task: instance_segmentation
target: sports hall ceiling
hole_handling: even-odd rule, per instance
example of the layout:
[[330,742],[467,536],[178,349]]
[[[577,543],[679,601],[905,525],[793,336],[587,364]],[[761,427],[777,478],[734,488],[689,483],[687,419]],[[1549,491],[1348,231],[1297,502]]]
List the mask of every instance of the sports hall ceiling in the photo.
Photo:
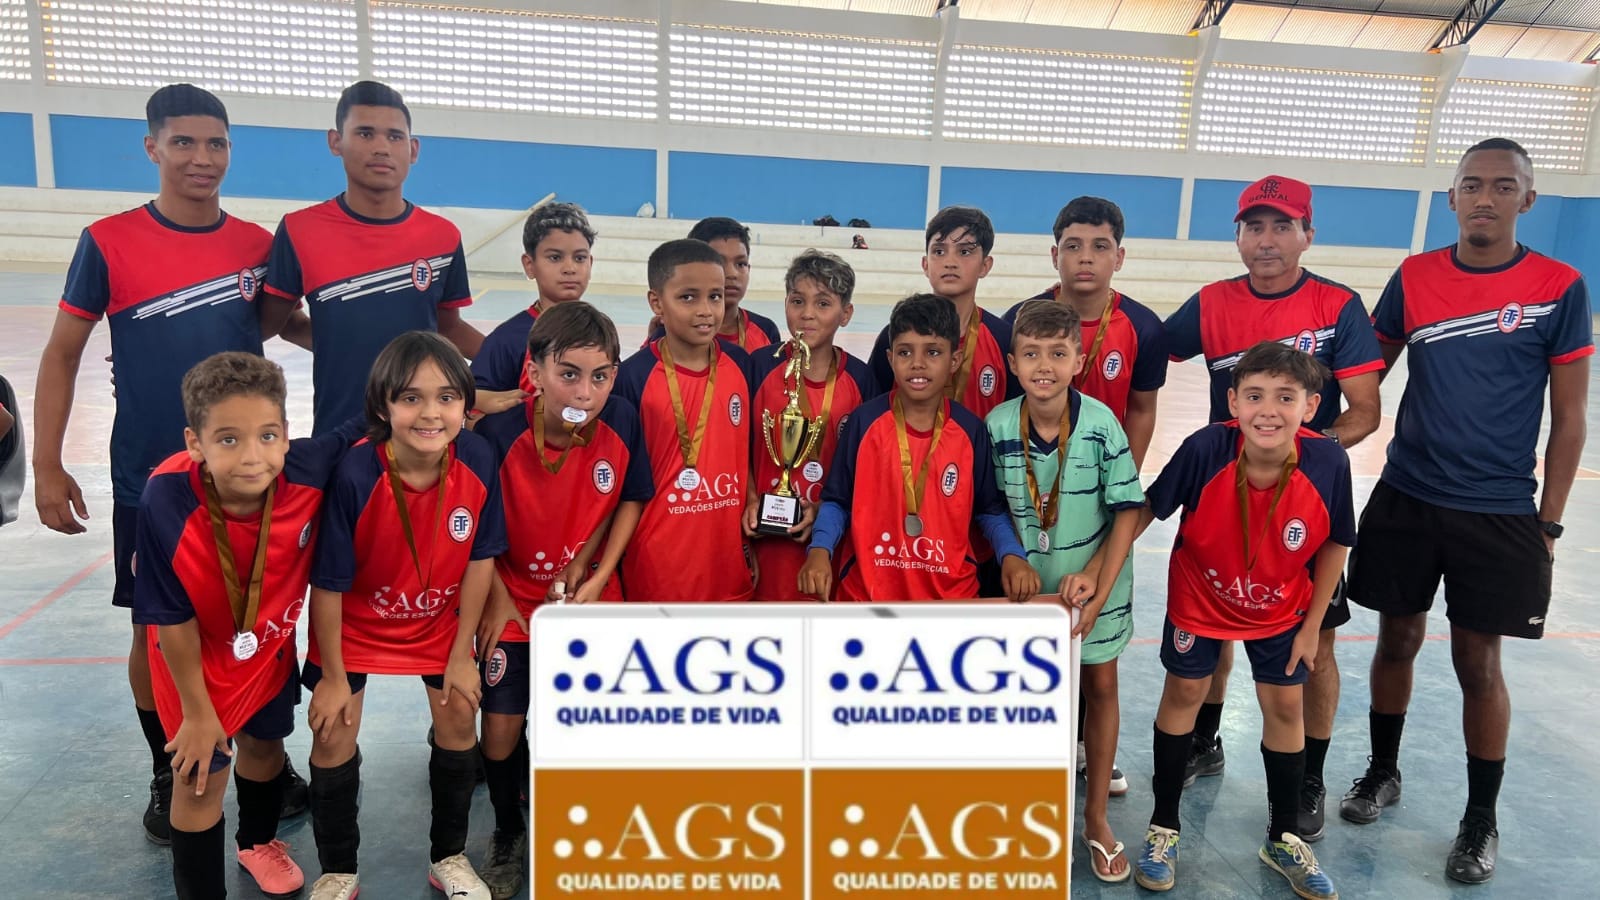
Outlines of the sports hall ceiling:
[[[1469,0],[1237,0],[1223,17],[1221,28],[1224,39],[1267,41],[1405,51],[1425,51]],[[1582,62],[1600,50],[1600,0],[1505,0],[1469,42],[1472,55]],[[1204,0],[957,0],[962,18],[1179,34],[1189,32],[1205,4]],[[742,0],[747,2],[923,16],[933,15],[941,0]]]

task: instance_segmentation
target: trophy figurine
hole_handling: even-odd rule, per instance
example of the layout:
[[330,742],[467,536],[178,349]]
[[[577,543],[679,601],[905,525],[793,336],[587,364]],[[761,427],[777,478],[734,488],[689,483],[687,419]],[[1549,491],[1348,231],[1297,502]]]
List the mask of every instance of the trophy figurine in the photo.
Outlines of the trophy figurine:
[[786,537],[801,518],[798,493],[792,485],[791,471],[809,457],[821,438],[824,426],[823,415],[808,420],[802,411],[799,400],[804,374],[810,363],[810,350],[799,335],[793,335],[790,341],[776,347],[775,355],[786,347],[793,348],[783,374],[787,404],[775,419],[770,410],[763,410],[763,431],[768,454],[779,469],[779,480],[773,491],[761,494],[757,528],[757,533]]

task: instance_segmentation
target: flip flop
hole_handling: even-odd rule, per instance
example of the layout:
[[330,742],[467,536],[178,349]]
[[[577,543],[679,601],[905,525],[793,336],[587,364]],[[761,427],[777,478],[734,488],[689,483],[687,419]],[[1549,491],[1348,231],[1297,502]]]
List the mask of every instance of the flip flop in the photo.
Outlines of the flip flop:
[[[1093,873],[1098,880],[1109,883],[1118,883],[1128,880],[1132,873],[1131,862],[1126,860],[1124,843],[1118,841],[1109,852],[1100,842],[1088,838],[1086,834],[1080,834],[1081,840],[1091,852],[1090,865]],[[1097,853],[1104,860],[1107,870],[1111,869],[1112,861],[1118,856],[1123,856],[1127,864],[1121,874],[1103,874],[1096,864],[1094,857]]]

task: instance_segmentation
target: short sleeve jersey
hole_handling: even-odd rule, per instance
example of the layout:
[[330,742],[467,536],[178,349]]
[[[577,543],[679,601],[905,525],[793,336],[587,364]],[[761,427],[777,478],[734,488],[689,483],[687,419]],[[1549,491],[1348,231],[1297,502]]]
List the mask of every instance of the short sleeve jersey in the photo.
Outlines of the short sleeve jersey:
[[1324,386],[1319,408],[1309,427],[1318,431],[1329,428],[1341,412],[1341,394],[1337,380],[1384,369],[1382,356],[1367,313],[1357,292],[1305,270],[1296,285],[1283,292],[1269,295],[1256,292],[1246,275],[1206,285],[1165,321],[1169,350],[1175,362],[1203,354],[1209,370],[1211,390],[1211,422],[1231,419],[1227,398],[1233,370],[1244,353],[1262,340],[1280,342],[1313,355],[1333,372],[1335,379]]
[[1297,433],[1298,463],[1274,509],[1275,484],[1262,490],[1246,484],[1253,565],[1247,561],[1237,477],[1243,438],[1236,421],[1208,425],[1187,438],[1147,492],[1154,516],[1164,520],[1181,508],[1183,512],[1169,563],[1167,614],[1177,628],[1207,638],[1250,640],[1280,635],[1302,621],[1311,603],[1315,556],[1328,542],[1351,548],[1356,543],[1349,460],[1343,448],[1307,428]]
[[[250,627],[260,645],[249,660],[236,660],[231,649],[237,628],[218,557],[214,532],[206,505],[201,466],[184,453],[174,454],[158,467],[145,486],[138,521],[133,621],[148,628],[152,687],[164,732],[172,739],[183,720],[181,698],[160,647],[158,626],[197,622],[202,669],[208,694],[225,731],[231,736],[280,692],[296,665],[295,631],[304,607],[324,489],[345,445],[336,432],[318,440],[293,440],[275,488],[258,617]],[[241,590],[247,589],[262,518],[242,519],[224,515]]]
[[[740,307],[736,314],[740,317],[741,325],[732,336],[719,333],[718,339],[728,345],[739,349],[753,356],[758,349],[782,342],[782,338],[777,324],[771,319]],[[646,340],[646,346],[664,336],[664,328],[658,323],[649,333]]]
[[1453,246],[1407,258],[1392,277],[1376,309],[1373,321],[1380,340],[1408,346],[1408,374],[1382,479],[1403,492],[1439,506],[1475,512],[1507,514],[1534,514],[1536,448],[1550,368],[1594,354],[1588,293],[1581,275],[1569,266],[1523,248],[1510,263],[1491,269],[1472,269],[1459,263]]
[[[574,559],[599,526],[624,501],[647,502],[655,492],[637,414],[630,402],[613,395],[579,434],[582,445],[574,444],[567,454],[546,445],[542,460],[559,468],[553,474],[542,462],[532,426],[535,403],[530,397],[521,407],[489,417],[476,430],[496,448],[508,543],[507,550],[496,558],[496,569],[524,618],[544,602],[552,583]],[[527,642],[528,634],[515,622],[509,622],[501,636],[502,641]],[[602,593],[603,600],[620,601],[623,597],[615,575]]]
[[[1027,398],[1018,398],[1001,405],[987,417],[985,425],[992,442],[998,486],[1003,493],[1029,562],[1040,574],[1045,591],[1054,591],[1065,576],[1081,571],[1109,534],[1116,512],[1144,506],[1144,495],[1125,433],[1109,407],[1076,389],[1070,389],[1071,433],[1067,440],[1064,465],[1058,465],[1056,441],[1043,441],[1031,421],[1026,439],[1021,433],[1020,408]],[[1046,493],[1055,485],[1058,514],[1047,541],[1041,542],[1043,524],[1028,485],[1027,470],[1029,458],[1039,490]],[[1107,604],[1110,608],[1128,602],[1132,594],[1133,570],[1131,556],[1120,570]]]
[[183,449],[184,416],[180,387],[183,376],[198,362],[218,352],[241,351],[260,355],[263,347],[254,304],[266,267],[271,235],[254,224],[223,214],[215,225],[201,228],[181,227],[160,215],[153,203],[96,221],[81,233],[59,309],[90,322],[108,317],[118,383],[110,453],[114,499],[120,505],[138,505],[146,479],[169,455]]
[[[829,464],[834,459],[841,434],[851,415],[863,401],[876,395],[866,363],[839,349],[833,395],[821,436],[811,456],[790,473],[791,485],[800,498],[811,504],[819,503]],[[754,354],[755,409],[752,463],[757,494],[772,491],[779,483],[779,470],[767,447],[764,420],[768,414],[776,421],[788,402],[785,368],[791,354],[765,350]],[[754,542],[754,552],[758,565],[756,600],[801,602],[809,598],[798,591],[798,575],[805,562],[806,545],[782,537],[768,536]],[[827,383],[804,378],[805,390],[801,408],[813,418],[823,414]]]
[[[742,531],[743,505],[749,480],[751,412],[749,357],[732,345],[718,341],[717,375],[693,480],[680,480],[686,465],[657,341],[635,353],[619,369],[616,394],[637,406],[653,479],[654,497],[646,506],[621,564],[624,599],[633,602],[703,601],[748,601],[754,589]],[[697,428],[711,370],[691,368],[675,365],[686,424],[690,434]]]
[[[416,543],[415,563],[403,529],[389,475],[384,443],[366,442],[346,454],[334,477],[325,506],[312,580],[316,588],[342,593],[342,651],[347,671],[374,674],[437,674],[444,670],[459,621],[460,583],[470,561],[496,557],[506,551],[506,533],[492,448],[478,435],[464,431],[452,445],[441,505],[439,487],[402,491]],[[308,660],[321,665],[321,654],[313,621]]]
[[947,402],[940,440],[930,461],[933,433],[906,428],[913,475],[927,469],[927,481],[919,514],[923,533],[913,537],[905,527],[908,512],[891,393],[863,404],[845,425],[821,498],[850,512],[849,531],[836,556],[840,577],[837,598],[847,601],[961,599],[978,597],[977,565],[971,544],[971,526],[979,515],[1006,515],[1006,504],[996,485],[989,438],[981,420],[959,404]]
[[528,353],[527,348],[529,334],[539,314],[536,304],[513,315],[495,328],[484,338],[478,354],[470,363],[476,387],[480,390],[503,391],[519,389],[528,394],[534,393],[534,387],[527,374]]
[[[1148,307],[1115,291],[1109,313],[1096,320],[1082,322],[1081,337],[1085,354],[1093,347],[1103,323],[1107,333],[1094,360],[1086,359],[1084,372],[1074,383],[1079,390],[1109,407],[1120,424],[1125,420],[1129,396],[1133,391],[1146,392],[1159,390],[1165,384],[1168,360],[1165,330],[1161,321]],[[1059,300],[1060,285],[1013,306],[1003,318],[1008,325],[1014,327],[1017,315],[1026,303]]]
[[[970,364],[962,363],[969,375],[960,395],[952,398],[981,419],[1006,399],[1022,395],[1021,387],[1010,371],[1006,358],[1011,346],[1011,328],[1000,318],[980,309],[982,318]],[[888,355],[891,338],[886,325],[876,339],[869,364],[877,389],[886,392],[894,386],[894,378]],[[968,331],[963,329],[956,349],[965,344]]]
[[356,215],[341,196],[285,216],[272,240],[265,290],[271,295],[292,301],[307,300],[313,333],[314,434],[323,434],[362,412],[364,387],[370,370],[379,353],[392,339],[409,330],[437,331],[440,307],[462,307],[472,303],[465,258],[458,229],[446,219],[409,204],[403,214],[387,221]]

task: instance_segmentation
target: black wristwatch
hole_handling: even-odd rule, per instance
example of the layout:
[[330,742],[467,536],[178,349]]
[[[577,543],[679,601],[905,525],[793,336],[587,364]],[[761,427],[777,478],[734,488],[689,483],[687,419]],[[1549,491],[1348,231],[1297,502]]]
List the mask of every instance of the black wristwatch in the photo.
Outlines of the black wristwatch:
[[1539,525],[1540,529],[1546,534],[1553,539],[1558,539],[1564,534],[1564,528],[1562,524],[1558,522],[1540,520]]
[[1341,444],[1337,433],[1333,428],[1321,430],[1321,435],[1330,440],[1337,445]]

